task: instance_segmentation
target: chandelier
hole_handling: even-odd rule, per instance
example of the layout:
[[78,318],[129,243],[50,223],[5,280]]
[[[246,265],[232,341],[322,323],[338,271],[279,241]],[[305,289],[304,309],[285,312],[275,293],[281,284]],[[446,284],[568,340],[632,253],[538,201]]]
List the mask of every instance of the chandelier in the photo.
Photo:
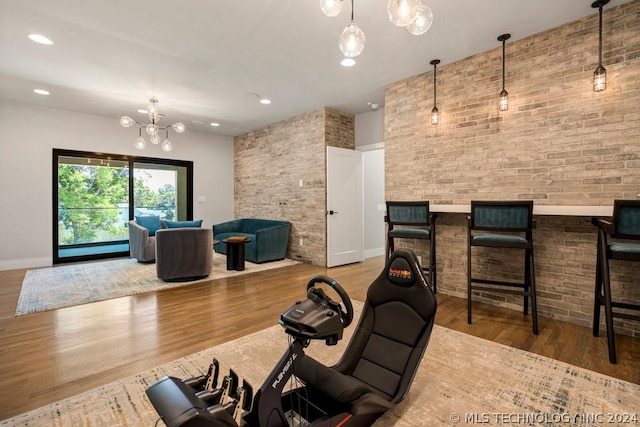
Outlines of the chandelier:
[[139,136],[134,143],[134,146],[138,149],[144,149],[146,145],[146,141],[142,135],[142,130],[144,126],[146,132],[149,136],[149,141],[155,145],[160,144],[161,140],[160,132],[165,130],[165,138],[161,145],[162,150],[169,152],[173,149],[173,145],[169,138],[169,129],[171,129],[178,133],[184,132],[185,128],[184,124],[179,122],[166,127],[159,127],[158,123],[162,115],[159,111],[157,107],[158,100],[154,98],[149,99],[150,104],[145,108],[151,123],[147,124],[143,124],[127,116],[121,117],[120,122],[123,127],[128,128],[136,124],[139,128]]
[[[414,35],[422,35],[428,31],[433,21],[433,14],[430,8],[422,3],[421,0],[389,0],[387,7],[388,17],[390,21],[397,26],[406,28],[408,32]],[[355,24],[354,19],[353,6],[354,0],[351,0],[351,22],[346,26],[341,35],[339,41],[339,47],[345,56],[351,58],[357,56],[363,51],[365,40],[364,32]],[[324,14],[330,17],[334,17],[340,14],[342,9],[344,0],[320,0],[320,7]]]

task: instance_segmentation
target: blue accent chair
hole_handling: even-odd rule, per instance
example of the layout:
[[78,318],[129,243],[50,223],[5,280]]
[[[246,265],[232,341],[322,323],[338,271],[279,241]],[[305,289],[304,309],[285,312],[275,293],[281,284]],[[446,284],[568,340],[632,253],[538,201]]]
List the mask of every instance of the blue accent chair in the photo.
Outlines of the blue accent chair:
[[[494,292],[520,295],[524,297],[524,314],[528,315],[528,303],[530,298],[534,334],[538,335],[538,323],[532,231],[534,226],[533,213],[533,201],[471,201],[471,214],[467,219],[467,276],[468,280],[467,293],[468,323],[472,324],[472,291]],[[522,282],[475,278],[472,274],[472,247],[524,250],[524,277]]]
[[260,263],[284,259],[287,252],[291,223],[287,221],[266,219],[242,218],[217,224],[213,226],[213,239],[221,242],[214,244],[214,252],[226,254],[227,250],[226,244],[221,241],[232,236],[244,236],[251,240],[245,246],[245,260],[255,263]]
[[599,218],[592,218],[592,224],[598,228],[598,235],[593,326],[593,335],[598,337],[599,333],[601,306],[604,306],[609,358],[611,364],[616,364],[617,360],[613,319],[615,317],[640,321],[640,316],[624,312],[615,311],[612,309],[640,310],[640,305],[616,301],[612,298],[609,260],[619,260],[640,262],[640,200],[614,200],[613,216],[611,220],[607,220]]
[[436,259],[436,244],[435,240],[436,230],[436,222],[437,214],[429,212],[429,201],[386,201],[386,208],[387,214],[385,218],[387,225],[387,234],[386,257],[388,260],[391,254],[395,251],[394,239],[408,239],[427,240],[429,244],[429,266],[422,269],[429,273],[429,282],[434,292],[437,292]]

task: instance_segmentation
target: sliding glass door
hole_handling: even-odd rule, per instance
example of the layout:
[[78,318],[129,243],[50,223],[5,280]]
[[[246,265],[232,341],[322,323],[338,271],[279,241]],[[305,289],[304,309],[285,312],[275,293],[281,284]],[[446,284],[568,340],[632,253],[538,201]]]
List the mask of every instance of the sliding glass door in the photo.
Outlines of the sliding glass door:
[[189,194],[188,187],[188,172],[185,166],[135,162],[133,171],[134,177],[134,216],[153,214],[170,221],[187,219],[188,215],[187,211],[188,205],[187,194]]
[[112,257],[127,256],[129,252],[128,239],[128,221],[140,215],[157,215],[166,220],[192,220],[192,162],[59,150],[53,150],[53,200],[54,204],[53,233],[53,264],[68,262]]

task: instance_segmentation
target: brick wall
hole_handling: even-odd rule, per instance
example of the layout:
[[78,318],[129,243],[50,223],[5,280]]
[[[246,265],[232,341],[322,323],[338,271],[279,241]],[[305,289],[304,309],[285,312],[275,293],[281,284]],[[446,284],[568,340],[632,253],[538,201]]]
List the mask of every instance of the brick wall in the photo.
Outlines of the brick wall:
[[328,108],[322,108],[239,136],[234,139],[235,193],[235,217],[267,218],[289,220],[292,224],[287,257],[316,265],[326,266],[326,145],[348,148],[355,148],[354,116]]
[[329,108],[325,108],[325,137],[326,145],[329,146],[348,149],[355,149],[355,120],[353,115]]
[[[501,90],[502,46],[496,39],[496,48],[438,68],[437,89],[441,122],[434,127],[431,122],[433,71],[391,84],[385,90],[385,190],[387,200],[428,200],[437,204],[467,204],[472,200],[532,199],[540,205],[611,205],[614,199],[635,199],[640,192],[640,19],[640,0],[603,10],[603,64],[608,71],[607,91],[598,93],[592,91],[592,76],[598,60],[598,18],[597,14],[506,45],[506,88],[509,93],[509,111],[498,112],[498,94]],[[540,315],[585,325],[591,323],[594,282],[596,233],[588,218],[570,217],[538,217],[534,238]],[[438,219],[437,255],[440,292],[466,297],[466,234],[464,214],[441,214]],[[614,264],[614,294],[640,302],[639,268]],[[518,272],[511,269],[513,255],[505,254],[484,262],[474,257],[474,269],[512,276]],[[473,299],[521,309],[521,298],[482,295]],[[631,322],[620,322],[617,332],[640,335],[640,326]]]

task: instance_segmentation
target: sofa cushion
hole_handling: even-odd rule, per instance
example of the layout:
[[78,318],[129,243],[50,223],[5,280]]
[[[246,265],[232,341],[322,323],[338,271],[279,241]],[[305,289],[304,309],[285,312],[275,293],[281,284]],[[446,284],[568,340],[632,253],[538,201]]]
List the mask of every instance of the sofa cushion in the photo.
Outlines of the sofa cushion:
[[155,236],[156,231],[162,228],[161,223],[160,217],[156,215],[143,215],[141,216],[136,216],[135,219],[137,224],[147,229],[149,233],[149,236]]
[[202,221],[204,220],[194,220],[192,221],[164,221],[166,228],[194,228],[201,227]]

